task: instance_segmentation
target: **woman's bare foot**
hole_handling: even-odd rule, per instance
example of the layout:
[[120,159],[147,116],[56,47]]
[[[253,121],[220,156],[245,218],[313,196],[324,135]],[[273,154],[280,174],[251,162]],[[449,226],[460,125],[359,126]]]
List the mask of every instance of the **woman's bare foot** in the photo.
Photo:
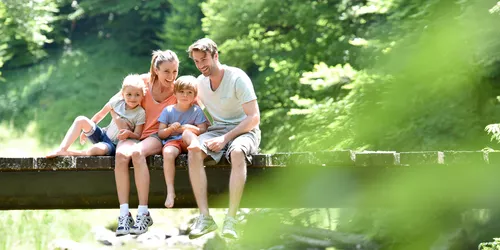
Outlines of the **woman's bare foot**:
[[57,150],[51,152],[46,155],[46,158],[53,158],[57,156],[61,156],[70,155],[70,153],[65,150],[61,149],[57,149]]
[[167,197],[164,205],[168,208],[172,208],[174,206],[175,194],[169,194],[171,193],[167,194]]
[[187,148],[190,152],[191,151],[197,152],[201,151],[200,145],[198,140],[192,140],[190,144]]

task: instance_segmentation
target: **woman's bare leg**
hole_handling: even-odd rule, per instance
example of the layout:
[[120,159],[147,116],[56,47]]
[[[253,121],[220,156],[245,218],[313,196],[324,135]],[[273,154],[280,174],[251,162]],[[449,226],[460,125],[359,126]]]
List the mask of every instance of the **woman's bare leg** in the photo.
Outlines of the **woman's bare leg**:
[[161,153],[162,147],[162,143],[157,139],[153,137],[148,137],[136,145],[132,153],[132,159],[134,167],[134,174],[136,185],[139,201],[139,205],[147,205],[148,203],[149,190],[150,178],[149,170],[147,165],[146,158],[148,156]]
[[136,144],[136,142],[132,140],[125,140],[119,142],[117,146],[115,160],[115,169],[114,169],[117,192],[120,205],[122,204],[129,203],[130,184],[129,169],[129,163],[131,159],[131,155],[132,151]]

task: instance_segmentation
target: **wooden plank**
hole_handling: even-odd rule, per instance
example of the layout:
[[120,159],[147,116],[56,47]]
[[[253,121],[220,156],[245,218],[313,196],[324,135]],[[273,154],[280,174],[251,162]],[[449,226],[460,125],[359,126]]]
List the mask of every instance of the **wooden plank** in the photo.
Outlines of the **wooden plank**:
[[443,152],[437,151],[425,151],[421,152],[403,152],[399,153],[399,157],[400,159],[399,161],[400,165],[405,166],[415,166],[443,164],[444,162],[444,156]]
[[[419,207],[446,206],[484,208],[493,208],[500,207],[500,192],[500,184],[496,177],[500,176],[499,155],[495,152],[489,152],[486,159],[482,151],[450,152],[441,153],[437,152],[375,152],[323,151],[322,152],[280,153],[269,155],[255,155],[252,165],[248,167],[248,178],[242,202],[242,207],[388,207]],[[117,208],[118,204],[114,176],[114,157],[59,157],[55,159],[33,158],[0,158],[0,209],[61,209],[84,208]],[[231,168],[226,160],[218,164],[206,166],[210,207],[228,207],[228,185]],[[162,157],[158,155],[147,158],[151,179],[149,206],[153,208],[163,208],[166,191],[162,167]],[[189,180],[186,155],[181,155],[176,161],[177,169],[175,183],[177,195],[176,208],[194,208],[196,205]],[[132,168],[130,172],[131,185],[130,206],[137,206],[137,198]]]

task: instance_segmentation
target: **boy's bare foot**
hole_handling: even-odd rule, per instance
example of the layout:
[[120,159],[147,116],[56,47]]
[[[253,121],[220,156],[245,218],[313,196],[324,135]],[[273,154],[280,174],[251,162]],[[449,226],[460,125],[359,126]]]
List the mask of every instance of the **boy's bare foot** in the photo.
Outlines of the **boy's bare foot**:
[[46,157],[47,158],[53,158],[57,156],[61,156],[70,155],[66,150],[59,149],[54,151],[53,151],[47,154]]
[[190,152],[191,151],[197,152],[201,151],[200,145],[198,140],[192,140],[190,144],[187,148]]
[[174,204],[175,194],[167,194],[167,197],[164,205],[166,206],[164,207],[171,208],[175,205]]

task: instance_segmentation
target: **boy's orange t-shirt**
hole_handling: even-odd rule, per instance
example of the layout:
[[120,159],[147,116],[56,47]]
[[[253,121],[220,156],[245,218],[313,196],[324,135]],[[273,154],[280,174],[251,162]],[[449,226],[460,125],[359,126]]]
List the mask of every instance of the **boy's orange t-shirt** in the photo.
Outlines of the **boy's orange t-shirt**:
[[143,74],[142,77],[147,87],[146,93],[141,103],[141,104],[145,111],[146,115],[146,119],[143,130],[140,140],[142,140],[153,134],[158,132],[159,126],[158,119],[160,115],[164,108],[170,105],[176,104],[177,101],[175,96],[173,95],[169,97],[160,103],[154,100],[151,93],[151,87],[149,81],[149,74]]

